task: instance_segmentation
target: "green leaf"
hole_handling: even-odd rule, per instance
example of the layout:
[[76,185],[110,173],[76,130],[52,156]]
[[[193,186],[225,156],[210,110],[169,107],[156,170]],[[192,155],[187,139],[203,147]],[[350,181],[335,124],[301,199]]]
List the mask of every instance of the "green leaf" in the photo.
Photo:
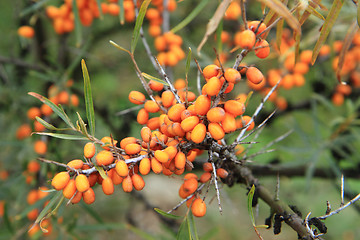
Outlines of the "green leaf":
[[103,168],[95,165],[95,167],[99,173],[102,178],[104,179],[108,178],[108,177]]
[[101,0],[96,0],[97,5],[99,12],[100,16],[99,14],[101,21],[103,19],[103,15],[101,5]]
[[252,185],[252,186],[248,194],[248,210],[251,221],[253,226],[255,227],[255,220],[254,218],[252,205],[254,193],[255,193],[255,185]]
[[159,82],[167,86],[169,86],[169,84],[165,81],[156,77],[153,76],[143,72],[141,73],[143,77],[149,80],[153,80],[154,81]]
[[360,4],[357,4],[357,21],[359,28],[360,26]]
[[324,21],[325,21],[325,19],[322,14],[317,11],[316,9],[309,5],[308,5],[307,9],[305,10],[309,12],[314,16]]
[[95,220],[99,223],[104,224],[104,222],[101,217],[94,209],[94,208],[86,204],[82,201],[80,203],[81,207],[82,207],[88,212],[90,216],[94,218],[94,220]]
[[84,83],[84,89],[85,101],[87,118],[89,126],[90,133],[93,137],[95,133],[95,117],[93,103],[91,87],[89,74],[84,59],[82,59],[81,64],[83,73]]
[[314,64],[316,60],[321,48],[325,42],[337,18],[343,5],[344,1],[345,0],[334,0],[331,8],[329,14],[328,14],[324,23],[321,29],[320,36],[313,50],[312,59],[312,64]]
[[195,223],[194,218],[194,217],[191,211],[189,211],[188,216],[187,218],[189,231],[193,239],[198,240],[199,240],[199,239]]
[[155,211],[164,216],[168,218],[177,219],[182,218],[182,216],[179,216],[168,213],[158,208],[154,208]]
[[120,50],[123,51],[127,52],[128,54],[132,54],[130,52],[116,43],[111,40],[109,41],[110,43],[111,44]]
[[209,1],[210,0],[202,0],[193,10],[190,14],[188,14],[186,18],[182,20],[179,24],[172,28],[170,31],[174,33],[180,30],[190,23],[199,13],[201,13],[204,8]]
[[63,119],[63,121],[73,129],[75,129],[74,125],[71,122],[69,118],[59,104],[59,106],[57,106],[48,99],[46,97],[42,96],[39,94],[33,92],[29,92],[28,94],[34,97],[39,99],[42,102],[49,106],[59,117]]
[[147,9],[148,5],[150,4],[151,0],[145,0],[142,4],[140,8],[140,10],[136,20],[135,26],[132,38],[131,47],[131,53],[134,53],[138,40],[139,36],[140,36],[140,32]]
[[216,238],[215,237],[219,232],[219,227],[213,226],[209,231],[201,236],[201,240],[206,240],[217,239],[220,237]]
[[186,66],[185,71],[186,81],[188,78],[188,73],[190,68],[191,60],[192,51],[190,47],[189,46],[189,51],[187,55],[186,62]]
[[276,26],[276,44],[278,48],[279,50],[280,48],[282,37],[283,31],[284,19],[280,19],[282,20],[279,20]]
[[36,115],[36,120],[40,123],[46,128],[50,130],[60,131],[71,130],[71,128],[57,128],[51,124],[47,122],[41,118],[37,116]]
[[[72,0],[72,4],[74,16],[75,26],[76,45],[78,48],[81,45],[82,41],[82,25],[80,19],[79,11],[77,5],[76,0]],[[101,7],[99,11],[101,12]]]
[[188,224],[187,217],[186,215],[182,223],[179,228],[176,239],[179,240],[187,239],[192,240],[192,237],[189,231],[188,230]]
[[5,204],[4,207],[4,213],[3,217],[4,223],[9,231],[10,232],[13,234],[14,234],[14,229],[12,225],[12,222],[9,217],[8,212],[8,204],[7,202],[3,203]]
[[53,206],[57,203],[59,204],[59,203],[63,201],[64,197],[62,193],[62,191],[58,191],[52,198],[49,202],[43,209],[40,213],[35,221],[34,225],[40,222],[48,213]]
[[87,130],[86,125],[78,112],[77,111],[78,119],[79,119],[77,123],[80,123],[80,127],[78,124],[78,126],[83,135],[90,139],[91,136],[88,134]]
[[22,12],[21,10],[20,17],[23,17],[29,14],[33,13],[38,10],[42,8],[49,0],[40,0],[42,1],[38,1],[32,4],[29,7],[25,8]]
[[89,139],[83,136],[74,135],[66,134],[55,133],[43,132],[35,132],[35,134],[48,136],[61,139],[70,140],[87,140]]

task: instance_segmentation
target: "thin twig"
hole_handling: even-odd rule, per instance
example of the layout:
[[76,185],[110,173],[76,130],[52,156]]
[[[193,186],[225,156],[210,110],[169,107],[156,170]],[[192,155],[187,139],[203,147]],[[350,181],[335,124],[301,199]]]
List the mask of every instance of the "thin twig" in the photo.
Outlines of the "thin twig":
[[248,28],[246,16],[246,12],[244,0],[242,0],[240,1],[241,13],[244,24],[245,29],[247,30]]
[[333,215],[338,213],[346,208],[360,199],[360,192],[359,194],[344,205],[335,210],[330,212],[329,214],[318,217],[316,218],[323,220]]
[[211,162],[213,168],[214,182],[216,193],[217,198],[218,202],[219,210],[220,214],[222,214],[222,209],[221,205],[220,194],[217,181],[216,168],[214,162]]
[[116,113],[114,114],[117,116],[119,116],[127,114],[131,112],[133,112],[142,108],[143,108],[143,105],[136,105],[136,106],[126,109],[123,110]]
[[311,212],[309,212],[305,218],[304,223],[306,227],[307,231],[310,235],[312,239],[315,239],[316,238],[312,230],[309,225],[308,221],[311,214]]
[[176,210],[183,204],[188,200],[193,197],[195,193],[199,192],[205,185],[205,183],[203,183],[203,184],[199,186],[197,190],[195,192],[184,199],[174,207],[170,210],[167,213],[169,214],[174,211]]
[[342,173],[341,178],[341,202],[340,206],[343,206],[344,204],[344,176]]
[[6,63],[13,64],[20,67],[27,68],[33,70],[39,71],[40,72],[44,72],[46,71],[46,67],[39,65],[37,65],[29,63],[17,58],[9,58],[2,56],[0,56],[0,63]]
[[279,196],[280,190],[280,176],[278,172],[277,177],[277,182],[275,190],[275,201],[279,201],[280,200]]

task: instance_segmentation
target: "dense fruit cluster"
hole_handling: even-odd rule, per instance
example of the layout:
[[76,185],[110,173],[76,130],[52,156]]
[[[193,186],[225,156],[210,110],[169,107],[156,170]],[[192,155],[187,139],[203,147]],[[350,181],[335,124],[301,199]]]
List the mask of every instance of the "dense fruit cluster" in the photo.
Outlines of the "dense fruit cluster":
[[171,32],[167,32],[162,35],[157,36],[154,41],[155,49],[158,51],[157,58],[160,64],[166,66],[175,66],[181,60],[185,58],[185,54],[183,50],[181,48],[183,41],[181,37]]
[[[162,31],[161,24],[163,23],[163,19],[162,15],[164,8],[163,1],[161,0],[154,0],[156,1],[151,1],[152,6],[154,6],[154,8],[148,8],[145,16],[146,18],[150,23],[148,30],[150,36],[155,37],[161,35]],[[167,3],[167,7],[166,9],[170,12],[172,12],[176,10],[177,6],[177,2],[174,0],[168,0]]]

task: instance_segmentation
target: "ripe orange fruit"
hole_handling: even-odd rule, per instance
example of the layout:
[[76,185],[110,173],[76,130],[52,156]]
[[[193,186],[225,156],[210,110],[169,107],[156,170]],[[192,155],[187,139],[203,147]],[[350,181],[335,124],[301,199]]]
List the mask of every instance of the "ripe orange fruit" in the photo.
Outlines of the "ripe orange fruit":
[[114,192],[114,185],[112,179],[110,177],[106,177],[108,178],[103,179],[102,185],[102,189],[104,193],[104,194],[109,195],[113,194]]
[[255,33],[252,31],[248,29],[241,32],[236,33],[234,37],[234,43],[244,49],[250,49],[254,46],[256,38]]
[[227,133],[232,132],[236,130],[236,122],[235,118],[232,114],[228,113],[225,114],[225,119],[221,122],[222,126],[223,129],[225,133]]
[[247,79],[253,83],[255,84],[259,84],[262,80],[263,82],[264,77],[261,71],[255,67],[249,67],[247,70],[246,75]]
[[213,77],[209,79],[206,85],[206,92],[209,96],[213,96],[217,95],[220,91],[222,86],[222,84],[219,78],[217,77]]
[[200,143],[205,139],[206,133],[206,126],[202,123],[198,123],[194,128],[191,133],[191,140],[196,143]]
[[[95,194],[92,188],[89,188],[88,190],[82,193],[83,201],[87,204],[93,204],[91,203],[95,202]],[[74,199],[76,197],[75,195]]]
[[39,210],[36,208],[32,209],[32,210],[28,212],[27,217],[30,221],[32,221],[36,220],[37,217],[39,213]]
[[175,157],[174,162],[176,170],[177,169],[181,169],[185,168],[186,161],[186,157],[184,153],[182,152],[178,152]]
[[181,78],[180,78],[176,80],[175,80],[174,84],[174,88],[178,90],[185,88],[186,86],[187,85],[185,80]]
[[191,210],[193,215],[197,217],[201,217],[205,215],[206,213],[206,205],[204,201],[202,199],[198,198],[194,200],[191,206]]
[[24,124],[20,126],[19,127],[16,132],[16,138],[20,140],[21,140],[31,135],[32,130],[29,124]]
[[147,100],[144,105],[144,108],[147,112],[154,113],[158,112],[160,109],[160,108],[156,102],[151,100]]
[[167,108],[171,106],[172,106],[175,96],[174,95],[170,90],[168,90],[163,92],[161,97],[162,103],[163,106]]
[[78,174],[80,175],[76,176],[75,180],[76,188],[79,192],[83,192],[87,191],[90,187],[90,184],[88,178],[83,174]]
[[102,151],[97,154],[95,158],[96,160],[97,165],[101,166],[103,165],[105,166],[110,164],[113,163],[114,159],[113,155],[110,151],[104,150]]
[[47,145],[44,141],[40,140],[37,140],[34,144],[34,150],[37,154],[42,155],[46,154],[47,150]]
[[236,117],[237,116],[242,115],[245,111],[245,105],[239,101],[231,100],[226,101],[226,102],[224,106],[226,112],[230,113]]
[[68,166],[75,169],[81,169],[83,167],[84,163],[83,161],[79,159],[74,159],[76,160],[71,160],[71,161],[67,163],[67,167]]
[[151,158],[151,167],[152,171],[156,174],[160,174],[163,170],[163,167],[161,163],[155,158]]
[[115,170],[118,175],[122,177],[124,177],[128,176],[129,172],[127,164],[122,160],[120,160],[116,162]]
[[34,107],[30,108],[27,112],[27,117],[31,120],[35,120],[36,118],[37,117],[41,117],[41,110],[37,107]]
[[68,183],[70,179],[70,176],[67,171],[66,173],[64,170],[64,172],[60,172],[56,174],[52,180],[51,184],[57,191],[62,190]]
[[185,110],[185,106],[181,103],[177,103],[170,108],[168,112],[168,118],[172,121],[176,122],[180,122],[181,120],[181,113]]
[[36,189],[31,189],[33,190],[30,190],[27,196],[27,202],[30,206],[31,205],[38,201],[39,197],[38,192]]
[[138,154],[141,150],[141,146],[139,144],[135,143],[131,143],[131,144],[126,145],[125,150],[126,154],[131,155]]
[[[241,119],[240,123],[241,123],[240,129],[241,128],[246,127],[251,119],[253,119],[249,116],[242,116]],[[254,121],[252,121],[252,123],[248,126],[247,131],[249,131],[253,129],[255,125]]]
[[255,49],[255,55],[260,58],[263,59],[267,57],[270,53],[270,49],[269,44],[265,39],[260,39],[255,45],[255,47],[258,49]]
[[39,122],[38,121],[34,121],[34,130],[37,132],[41,132],[45,131],[46,127]]
[[200,120],[199,117],[195,116],[191,116],[187,118],[185,118],[185,119],[181,121],[181,127],[183,131],[188,132],[193,130],[195,126],[199,123]]
[[220,168],[216,169],[216,171],[217,176],[219,176],[221,178],[226,178],[228,176],[228,172],[224,169],[223,168]]
[[141,109],[140,109],[137,115],[137,122],[142,125],[147,124],[149,119],[149,113],[143,108]]
[[215,123],[209,123],[208,128],[208,130],[212,138],[214,138],[216,140],[222,140],[220,139],[224,138],[225,134],[224,129],[219,125],[221,124]]
[[19,36],[26,38],[33,38],[35,34],[35,32],[33,28],[29,26],[23,26],[19,27],[17,32]]
[[213,107],[215,108],[211,108],[207,113],[207,115],[206,115],[208,120],[213,123],[221,122],[225,117],[225,110],[223,108],[219,107]]
[[94,143],[90,142],[89,142],[85,144],[84,149],[84,156],[89,159],[93,157],[95,155],[95,151],[96,151]]
[[163,89],[164,85],[161,83],[156,81],[150,80],[149,83],[149,87],[154,91],[161,91]]
[[132,180],[129,174],[127,177],[123,179],[122,186],[124,192],[131,192],[133,189],[133,185]]
[[205,183],[209,181],[210,180],[212,176],[210,172],[206,172],[204,173],[200,176],[200,180],[198,180],[202,183]]
[[203,74],[206,79],[211,79],[209,78],[215,77],[220,73],[220,69],[217,65],[213,64],[206,66],[203,70]]
[[27,169],[29,173],[36,173],[40,170],[40,166],[39,162],[38,162],[35,160],[31,160],[27,165]]
[[196,114],[201,115],[206,115],[209,110],[211,106],[211,99],[204,95],[200,95],[195,102],[195,108]]
[[75,196],[72,198],[71,202],[72,204],[76,204],[76,203],[80,202],[83,196],[83,193],[79,192],[76,192]]
[[195,192],[198,186],[198,182],[197,179],[193,178],[192,178],[185,180],[183,185],[184,191],[191,194]]
[[263,23],[260,24],[260,21],[249,21],[248,24],[248,28],[254,32],[257,30],[256,35],[257,35],[266,29],[266,25]]
[[63,190],[63,196],[68,199],[72,198],[75,193],[77,189],[76,188],[75,180],[74,179],[70,179],[68,183]]
[[129,101],[135,104],[140,105],[144,103],[146,98],[145,99],[145,95],[140,92],[136,91],[131,91],[129,94]]
[[147,158],[143,158],[140,162],[139,166],[139,170],[140,174],[145,175],[149,174],[149,173],[151,169],[151,164],[150,159],[146,157]]
[[229,69],[225,70],[224,76],[227,82],[228,81],[230,83],[236,83],[240,81],[241,79],[241,75],[238,70],[231,68],[227,68]]
[[169,161],[169,155],[164,151],[160,150],[156,150],[154,154],[154,156],[159,162],[164,163],[165,163]]
[[132,182],[132,183],[134,187],[137,191],[141,191],[145,186],[145,183],[143,179],[140,175],[136,174],[133,174],[131,178]]

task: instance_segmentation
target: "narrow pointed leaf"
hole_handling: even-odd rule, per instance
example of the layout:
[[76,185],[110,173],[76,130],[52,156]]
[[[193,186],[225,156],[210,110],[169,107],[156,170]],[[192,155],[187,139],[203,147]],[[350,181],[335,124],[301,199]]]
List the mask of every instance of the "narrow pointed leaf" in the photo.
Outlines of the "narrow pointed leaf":
[[154,208],[154,210],[163,216],[174,219],[179,219],[183,217],[181,216],[179,216],[168,213],[158,208]]
[[282,19],[278,21],[276,29],[276,44],[278,48],[279,50],[280,48],[282,37],[283,31],[284,19]]
[[137,17],[133,34],[132,38],[131,47],[131,53],[134,53],[136,47],[140,34],[140,30],[142,26],[144,17],[147,10],[149,3],[150,5],[151,0],[145,0],[141,5],[139,13]]
[[83,136],[76,135],[64,134],[57,133],[43,132],[35,132],[35,134],[48,136],[61,139],[70,140],[87,140],[89,139]]
[[49,0],[40,0],[42,1],[37,1],[33,3],[35,4],[30,4],[30,6],[26,8],[22,11],[20,13],[20,17],[23,17],[29,14],[33,13],[44,6]]
[[255,227],[255,221],[253,211],[252,205],[254,193],[255,193],[255,185],[252,185],[252,186],[248,194],[248,212],[253,226]]
[[127,52],[128,54],[132,54],[130,52],[116,43],[111,40],[109,41],[110,43],[111,44],[120,50],[123,51]]
[[307,9],[305,10],[311,13],[311,15],[312,15],[324,21],[325,21],[325,20],[324,16],[320,13],[314,8],[312,6],[308,5]]
[[90,138],[90,137],[87,131],[86,125],[78,112],[77,113],[79,121],[78,119],[78,121],[80,130],[83,134],[85,136],[89,138]]
[[341,71],[343,67],[345,61],[345,57],[349,49],[353,39],[359,28],[357,22],[354,22],[350,28],[348,29],[347,33],[343,42],[342,48],[339,54],[339,58],[338,65],[336,71],[336,75],[338,80],[340,84],[342,83],[341,76]]
[[39,94],[33,92],[29,92],[28,94],[38,99],[42,102],[49,106],[59,117],[63,119],[63,121],[73,129],[75,129],[73,124],[71,122],[69,118],[66,114],[61,107],[57,106],[48,99],[45,97]]
[[83,73],[84,83],[84,93],[85,97],[86,113],[89,126],[90,133],[93,137],[95,133],[95,117],[93,104],[92,93],[91,88],[90,79],[86,65],[84,59],[82,59],[81,64]]
[[343,5],[344,1],[345,0],[334,0],[331,8],[329,14],[328,14],[324,23],[321,29],[320,36],[313,50],[312,59],[312,64],[314,64],[316,60],[321,48],[325,42],[337,18]]
[[119,8],[120,6],[119,16],[120,24],[123,25],[124,25],[125,21],[124,8],[123,0],[119,0],[118,2]]
[[358,4],[357,7],[357,21],[359,27],[360,25],[360,4]]
[[129,224],[127,226],[128,230],[129,229],[138,236],[142,239],[147,240],[155,240],[159,239],[155,237],[136,227]]
[[95,167],[99,173],[102,178],[104,179],[108,178],[108,177],[105,172],[103,168],[99,166],[94,165],[96,166]]
[[201,13],[204,8],[209,1],[210,0],[201,0],[201,2],[199,2],[197,6],[193,9],[191,13],[187,15],[188,16],[184,19],[177,25],[171,29],[171,32],[175,33],[183,28],[189,24],[197,15]]
[[188,79],[188,75],[190,67],[191,62],[191,58],[192,52],[190,47],[189,46],[189,51],[187,55],[186,61],[186,65],[185,72],[186,80]]
[[193,239],[198,240],[199,240],[199,239],[195,223],[194,218],[194,217],[191,211],[189,211],[187,221],[188,221],[188,225],[189,231]]
[[143,72],[141,73],[143,77],[149,80],[152,80],[163,84],[167,86],[169,86],[169,84],[165,81],[156,77],[153,76]]
[[93,220],[95,220],[99,223],[101,224],[99,225],[104,224],[104,221],[99,214],[95,211],[93,207],[86,204],[82,201],[81,200],[80,205],[84,210],[86,210],[89,215],[95,219]]
[[192,238],[190,232],[188,230],[188,223],[187,219],[188,217],[186,216],[180,226],[178,231],[176,239],[179,240],[187,239],[192,240]]
[[49,202],[43,209],[38,216],[34,224],[36,224],[40,222],[48,213],[52,208],[54,205],[62,201],[63,197],[62,191],[58,191],[52,198]]
[[103,19],[103,15],[101,5],[101,0],[96,0],[97,5],[99,12],[100,16],[99,14],[101,21]]
[[71,130],[71,128],[58,128],[47,122],[41,118],[36,116],[36,120],[40,123],[46,128],[50,130],[59,131]]

